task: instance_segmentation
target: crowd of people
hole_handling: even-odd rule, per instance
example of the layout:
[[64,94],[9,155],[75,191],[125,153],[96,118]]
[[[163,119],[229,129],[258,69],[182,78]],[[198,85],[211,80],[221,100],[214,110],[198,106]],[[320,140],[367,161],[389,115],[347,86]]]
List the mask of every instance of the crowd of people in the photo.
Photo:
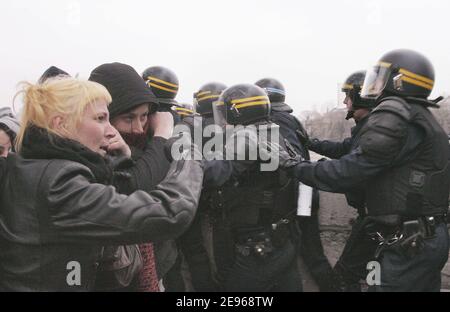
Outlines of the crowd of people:
[[[394,50],[382,56],[372,69],[350,74],[342,87],[348,113],[346,119],[356,122],[349,137],[340,143],[310,137],[285,100],[286,90],[278,80],[266,77],[253,84],[243,83],[228,87],[220,82],[207,82],[194,93],[192,105],[176,101],[179,84],[176,74],[168,68],[156,66],[146,69],[141,75],[131,66],[120,63],[103,64],[93,69],[87,81],[73,77],[62,69],[52,66],[33,82],[23,82],[19,93],[24,103],[19,120],[9,108],[0,108],[0,291],[127,291],[158,292],[275,291],[298,292],[303,290],[297,259],[300,255],[321,291],[359,291],[368,274],[368,263],[375,261],[380,265],[380,280],[369,287],[369,291],[440,291],[442,270],[448,258],[449,242],[447,223],[450,183],[450,149],[448,136],[430,112],[430,108],[438,109],[439,99],[429,100],[434,83],[434,67],[424,55],[410,50]],[[320,205],[319,190],[345,194],[348,203],[359,215],[339,259],[333,267],[325,256],[320,236],[318,214]],[[327,157],[315,162],[310,160],[309,150]]]

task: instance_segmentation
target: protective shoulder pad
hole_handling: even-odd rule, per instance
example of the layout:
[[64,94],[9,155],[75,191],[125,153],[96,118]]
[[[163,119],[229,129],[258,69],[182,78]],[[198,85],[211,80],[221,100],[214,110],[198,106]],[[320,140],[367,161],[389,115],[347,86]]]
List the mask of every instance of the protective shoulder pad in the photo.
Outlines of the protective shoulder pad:
[[283,112],[292,113],[293,111],[293,110],[288,104],[281,102],[273,102],[275,103],[271,103],[271,110],[275,112]]
[[411,108],[409,104],[404,100],[399,97],[387,97],[371,112],[373,113],[384,112],[388,112],[393,113],[403,118],[408,121],[411,119]]
[[404,145],[408,135],[408,130],[412,116],[411,109],[408,103],[401,99],[396,97],[391,97],[384,100],[380,103],[374,111],[370,114],[366,124],[361,130],[360,146],[364,154],[373,159],[384,162],[393,162],[401,150]]

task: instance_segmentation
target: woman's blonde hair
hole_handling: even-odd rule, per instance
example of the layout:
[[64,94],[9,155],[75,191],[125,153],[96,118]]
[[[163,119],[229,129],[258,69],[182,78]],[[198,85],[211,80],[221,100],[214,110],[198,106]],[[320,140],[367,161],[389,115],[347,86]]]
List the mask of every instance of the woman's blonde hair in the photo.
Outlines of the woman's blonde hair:
[[[15,97],[23,93],[24,108],[22,112],[21,121],[21,128],[16,140],[16,150],[20,151],[26,129],[33,125],[45,129],[50,133],[63,137],[67,137],[74,132],[81,120],[84,112],[87,107],[97,101],[102,100],[106,101],[108,105],[111,101],[111,96],[105,87],[95,82],[66,77],[62,78],[58,78],[50,79],[41,84],[33,84],[26,82],[21,83],[22,88]],[[55,116],[61,116],[63,119],[63,129],[55,129],[51,122]]]

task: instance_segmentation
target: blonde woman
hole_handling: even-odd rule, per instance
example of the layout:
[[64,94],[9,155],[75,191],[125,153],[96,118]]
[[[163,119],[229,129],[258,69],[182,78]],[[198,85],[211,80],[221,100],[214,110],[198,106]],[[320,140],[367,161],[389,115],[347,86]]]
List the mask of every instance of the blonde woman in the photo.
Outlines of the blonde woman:
[[24,98],[24,110],[22,116],[22,127],[17,138],[17,150],[19,155],[12,155],[6,159],[7,172],[3,174],[4,183],[0,194],[0,287],[0,291],[90,291],[94,285],[97,263],[103,245],[114,244],[128,244],[167,239],[180,235],[187,227],[194,217],[200,193],[203,175],[201,164],[197,161],[174,161],[166,178],[152,192],[137,191],[128,196],[117,193],[114,187],[108,185],[112,179],[112,170],[105,159],[108,151],[122,149],[122,154],[129,156],[129,149],[109,122],[108,104],[112,101],[108,91],[102,86],[94,82],[66,78],[49,80],[39,85],[25,84],[22,91]]

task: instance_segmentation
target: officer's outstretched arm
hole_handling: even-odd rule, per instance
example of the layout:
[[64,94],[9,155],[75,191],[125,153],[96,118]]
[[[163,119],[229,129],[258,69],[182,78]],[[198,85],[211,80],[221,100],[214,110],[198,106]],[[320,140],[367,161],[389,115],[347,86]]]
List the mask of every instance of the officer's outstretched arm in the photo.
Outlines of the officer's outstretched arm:
[[304,184],[311,186],[324,191],[339,193],[344,193],[352,189],[383,170],[385,166],[368,161],[363,155],[360,149],[355,150],[355,151],[336,160],[328,160],[311,163],[307,162],[301,162],[287,171]]
[[347,154],[351,151],[351,138],[347,138],[340,142],[336,142],[325,140],[311,139],[308,145],[309,150],[310,150],[326,157],[334,159],[337,159]]
[[420,129],[416,129],[410,126],[407,114],[402,115],[394,111],[382,107],[379,111],[375,110],[369,118],[368,122],[361,135],[360,147],[351,153],[337,160],[323,161],[312,163],[302,162],[293,167],[290,173],[304,183],[325,191],[343,193],[386,170],[406,160],[409,155],[419,146],[423,138]]

